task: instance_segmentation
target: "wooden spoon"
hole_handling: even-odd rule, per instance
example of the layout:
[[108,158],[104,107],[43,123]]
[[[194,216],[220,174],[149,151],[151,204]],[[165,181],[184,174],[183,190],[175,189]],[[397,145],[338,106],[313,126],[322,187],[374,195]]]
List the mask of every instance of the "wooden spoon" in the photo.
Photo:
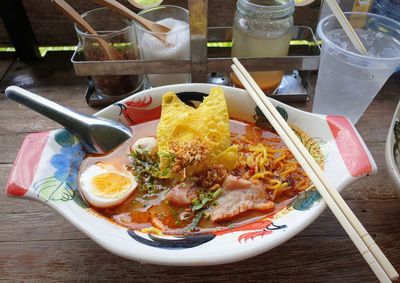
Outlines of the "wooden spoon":
[[115,0],[93,0],[98,4],[106,7],[117,13],[122,15],[141,24],[144,28],[154,33],[153,35],[165,43],[166,43],[166,35],[170,30],[170,28],[160,24],[153,22],[138,15],[131,10],[126,7]]
[[[63,0],[51,0],[53,4],[55,4],[57,8],[74,22],[89,33],[94,36],[98,36],[97,32],[82,18],[80,14],[67,3]],[[103,39],[99,37],[95,37],[97,41],[103,50],[105,55],[108,60],[121,60],[122,58],[120,53],[116,49],[111,46]]]

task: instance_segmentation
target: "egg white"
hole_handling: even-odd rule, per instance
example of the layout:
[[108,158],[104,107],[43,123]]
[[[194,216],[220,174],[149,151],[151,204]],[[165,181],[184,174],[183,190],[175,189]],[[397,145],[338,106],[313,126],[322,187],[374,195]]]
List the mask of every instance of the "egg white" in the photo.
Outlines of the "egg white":
[[132,145],[131,150],[134,150],[141,154],[144,152],[147,152],[151,154],[155,154],[157,150],[157,142],[156,138],[152,137],[145,137],[139,139]]
[[[115,169],[112,165],[100,166],[96,164],[86,169],[80,176],[80,185],[81,191],[84,197],[87,202],[96,207],[102,208],[111,207],[117,205],[121,203],[128,198],[130,194],[134,191],[137,186],[137,182],[133,176],[127,172],[121,172]],[[112,173],[117,174],[130,179],[132,185],[128,187],[117,193],[113,194],[107,194],[99,195],[99,191],[95,187],[92,182],[94,178],[98,175],[107,173]]]

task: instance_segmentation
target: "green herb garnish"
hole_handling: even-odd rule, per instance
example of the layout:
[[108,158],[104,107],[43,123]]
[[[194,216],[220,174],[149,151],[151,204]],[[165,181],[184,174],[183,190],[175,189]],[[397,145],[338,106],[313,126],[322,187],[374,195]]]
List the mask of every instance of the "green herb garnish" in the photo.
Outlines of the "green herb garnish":
[[164,168],[160,168],[159,176],[162,177],[166,177],[170,175],[171,169],[176,157],[174,154],[166,151],[160,151],[158,154],[159,158],[163,160]]
[[159,160],[157,155],[151,155],[147,152],[141,153],[137,151],[131,151],[131,162],[130,167],[134,176],[135,176],[137,180],[140,185],[139,189],[147,194],[143,197],[149,197],[162,191],[164,188],[159,181],[160,172],[159,165]]
[[217,189],[219,190],[206,192],[203,189],[198,191],[198,197],[193,200],[192,203],[192,210],[193,212],[198,211],[196,215],[193,219],[191,224],[186,227],[188,228],[186,228],[188,232],[192,231],[196,228],[202,217],[208,218],[210,216],[210,212],[209,208],[213,205],[215,204],[217,198],[221,195],[222,191],[222,188]]
[[158,177],[159,175],[159,160],[157,156],[155,155],[151,155],[147,152],[140,153],[137,151],[132,151],[131,154],[132,157],[131,162],[132,160],[131,165],[136,173],[138,174],[136,175],[142,175],[145,173],[149,174],[154,177]]
[[186,229],[189,232],[195,230],[203,215],[203,212],[205,211],[202,211],[198,212],[194,218],[193,217],[192,223],[187,226]]
[[222,192],[222,189],[220,188],[214,192],[204,192],[203,190],[199,192],[199,196],[192,201],[192,211],[196,211],[206,207],[209,207],[219,196]]
[[174,218],[175,222],[176,225],[180,225],[181,224],[181,220],[179,219],[178,212],[171,206],[169,206],[170,213],[173,218]]

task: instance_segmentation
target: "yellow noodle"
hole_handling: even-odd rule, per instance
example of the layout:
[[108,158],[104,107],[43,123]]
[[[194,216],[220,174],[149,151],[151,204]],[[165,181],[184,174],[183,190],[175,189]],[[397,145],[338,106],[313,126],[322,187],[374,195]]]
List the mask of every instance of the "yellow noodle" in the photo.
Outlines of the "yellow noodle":
[[281,181],[274,179],[273,180],[269,180],[269,183],[272,185],[267,185],[266,188],[269,189],[274,190],[272,189],[280,188],[281,184]]
[[233,144],[238,144],[238,163],[242,170],[242,177],[263,184],[270,193],[270,198],[274,199],[284,192],[293,190],[300,191],[309,187],[311,183],[298,163],[294,158],[291,152],[281,142],[279,138],[264,138],[256,132],[253,138],[244,136],[241,137],[233,136]]
[[264,172],[257,173],[252,176],[251,179],[260,179],[273,176],[272,172],[268,171],[264,171]]
[[272,198],[275,199],[279,193],[279,188],[277,188],[273,191]]
[[293,172],[296,171],[297,167],[297,165],[292,166],[294,167],[290,167],[288,168],[284,171],[280,173],[281,176],[285,176],[285,178],[288,174]]
[[275,165],[276,164],[287,157],[286,156],[285,154],[281,154],[281,156],[275,159],[274,158],[273,164]]
[[296,164],[297,166],[298,162],[295,160],[285,160],[286,163],[291,164]]

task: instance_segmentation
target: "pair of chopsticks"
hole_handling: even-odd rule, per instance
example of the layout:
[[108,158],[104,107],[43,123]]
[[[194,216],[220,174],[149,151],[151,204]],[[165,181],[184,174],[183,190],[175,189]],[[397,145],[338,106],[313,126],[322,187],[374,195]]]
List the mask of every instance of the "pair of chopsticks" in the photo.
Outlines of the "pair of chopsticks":
[[320,167],[312,157],[293,131],[266,96],[251,76],[237,58],[233,58],[234,63],[231,67],[233,71],[257,105],[261,110],[278,134],[282,139],[313,183],[331,210],[371,268],[377,277],[381,282],[390,282],[397,279],[399,275],[369,234],[337,191],[330,183]]

